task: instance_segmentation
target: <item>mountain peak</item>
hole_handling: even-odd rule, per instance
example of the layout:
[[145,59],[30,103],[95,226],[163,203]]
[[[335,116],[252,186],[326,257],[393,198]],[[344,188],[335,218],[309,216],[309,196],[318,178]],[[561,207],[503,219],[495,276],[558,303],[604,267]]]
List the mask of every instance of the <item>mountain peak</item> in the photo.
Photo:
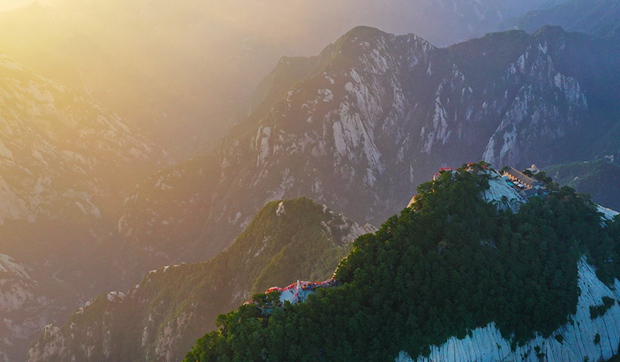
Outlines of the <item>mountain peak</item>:
[[358,37],[361,38],[367,38],[390,35],[377,28],[369,26],[356,26],[347,32],[343,37],[344,38]]
[[[30,361],[57,359],[65,360],[125,360],[130,353],[133,359],[180,360],[194,342],[205,330],[215,328],[216,317],[242,303],[254,293],[261,292],[274,285],[288,285],[296,279],[321,280],[329,278],[338,262],[350,251],[353,240],[363,234],[376,231],[374,227],[360,225],[307,198],[271,201],[258,211],[251,222],[230,247],[208,261],[160,267],[147,273],[140,283],[124,294],[118,292],[104,293],[78,309],[64,327],[47,327],[29,351]],[[105,334],[118,342],[106,349],[97,348]],[[3,259],[0,253],[0,268]],[[126,318],[129,314],[136,318]]]
[[558,39],[566,33],[562,26],[556,25],[545,25],[533,33],[532,35],[541,42],[550,39]]
[[[316,359],[333,360],[436,360],[473,361],[514,360],[537,361],[544,356],[550,361],[606,360],[616,353],[620,337],[616,334],[620,309],[617,303],[620,269],[616,268],[617,257],[601,240],[620,240],[618,221],[605,221],[590,200],[569,188],[550,188],[548,194],[531,198],[515,212],[497,207],[494,196],[489,203],[483,193],[491,187],[488,181],[495,180],[505,188],[513,187],[482,162],[441,173],[436,179],[420,185],[415,203],[387,221],[376,233],[364,235],[355,241],[353,250],[339,265],[334,275],[336,286],[322,290],[304,303],[287,305],[284,313],[275,308],[271,314],[265,314],[250,302],[221,319],[220,330],[206,335],[188,355],[187,360],[214,360],[236,356],[259,361],[261,352],[280,360]],[[526,175],[510,169],[508,174],[526,182]]]

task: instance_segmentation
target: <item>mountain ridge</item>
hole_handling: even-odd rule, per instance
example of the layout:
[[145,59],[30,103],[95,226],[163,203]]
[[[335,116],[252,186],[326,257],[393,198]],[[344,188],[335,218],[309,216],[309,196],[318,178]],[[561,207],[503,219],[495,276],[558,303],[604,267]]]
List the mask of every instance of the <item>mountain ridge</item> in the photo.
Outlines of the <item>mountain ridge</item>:
[[535,11],[531,11],[524,15],[516,18],[505,21],[502,27],[507,28],[517,27],[529,31],[534,31],[544,25],[559,25],[570,31],[587,33],[603,37],[617,37],[620,23],[617,21],[620,10],[616,2],[607,0],[596,0],[594,1],[569,1],[547,9],[543,9]]
[[217,315],[248,299],[251,293],[262,292],[273,283],[283,285],[293,281],[286,278],[292,273],[307,279],[326,279],[341,257],[350,249],[349,245],[359,234],[375,230],[368,225],[362,226],[308,199],[296,199],[270,202],[261,209],[246,229],[231,246],[210,260],[197,263],[165,266],[147,273],[139,284],[124,293],[117,292],[105,293],[90,301],[74,313],[64,325],[47,327],[30,348],[29,361],[78,359],[99,360],[138,360],[142,359],[171,361],[181,359],[194,341],[208,329],[214,329]]
[[[292,62],[304,63],[295,75],[285,59],[267,79],[265,86],[257,96],[255,111],[242,123],[233,128],[212,153],[208,166],[219,177],[213,190],[202,196],[212,205],[198,234],[211,235],[210,241],[203,243],[200,238],[185,241],[194,255],[212,256],[246,226],[255,211],[266,202],[274,199],[303,196],[310,197],[358,220],[372,223],[387,217],[406,205],[416,186],[441,167],[482,158],[498,167],[509,164],[524,168],[534,162],[540,166],[583,158],[601,158],[615,155],[618,160],[615,114],[619,112],[615,93],[605,95],[597,90],[608,79],[620,76],[612,63],[620,51],[618,42],[565,32],[560,28],[545,28],[533,36],[521,31],[497,33],[446,48],[437,48],[415,35],[396,36],[368,27],[355,27],[317,57]],[[148,200],[139,199],[135,206],[142,210],[156,210],[155,224],[173,216]],[[123,220],[131,228],[141,217],[133,212],[125,214]],[[563,61],[563,56],[575,54],[578,49],[588,49],[577,61]],[[188,173],[197,166],[181,165],[176,170],[188,167]],[[579,63],[596,64],[597,72],[594,66],[579,67]],[[600,143],[588,142],[597,137],[604,137]],[[133,196],[142,194],[142,185],[136,189]]]
[[574,188],[579,192],[590,194],[593,200],[598,203],[616,210],[620,209],[620,200],[618,200],[620,180],[620,169],[618,165],[607,160],[602,160],[598,160],[579,162],[568,164],[548,166],[545,170],[550,176],[560,184],[569,186]]
[[620,309],[614,289],[620,281],[618,212],[609,214],[614,220],[609,219],[586,197],[569,188],[554,185],[542,174],[535,177],[546,185],[546,195],[531,197],[514,212],[501,206],[505,199],[500,192],[487,193],[490,187],[523,188],[503,178],[483,162],[439,172],[434,181],[422,184],[411,206],[391,218],[374,234],[367,234],[357,239],[353,250],[339,265],[334,276],[341,286],[318,290],[303,303],[263,309],[254,304],[246,304],[220,318],[220,330],[204,335],[186,357],[186,361],[206,361],[230,358],[280,360],[304,359],[331,360],[355,360],[359,358],[429,361],[453,359],[460,361],[493,361],[499,359],[536,361],[544,357],[555,361],[609,358],[617,352]]
[[28,68],[4,54],[0,54],[0,199],[0,250],[28,270],[28,278],[16,277],[14,270],[3,273],[0,280],[3,295],[28,296],[26,301],[0,308],[1,318],[6,326],[0,346],[0,353],[11,359],[19,359],[18,354],[26,349],[28,340],[43,328],[46,321],[65,318],[81,298],[85,298],[131,278],[133,272],[122,265],[124,247],[115,233],[115,221],[119,216],[124,196],[131,184],[169,162],[166,152],[156,143],[136,129],[125,124],[125,120],[79,93]]

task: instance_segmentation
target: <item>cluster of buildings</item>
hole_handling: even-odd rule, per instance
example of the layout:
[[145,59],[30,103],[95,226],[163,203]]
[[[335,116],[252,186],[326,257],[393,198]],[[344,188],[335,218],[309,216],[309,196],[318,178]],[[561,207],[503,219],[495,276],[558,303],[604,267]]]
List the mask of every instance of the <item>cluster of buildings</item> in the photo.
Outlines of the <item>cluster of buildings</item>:
[[[512,167],[511,167],[502,172],[502,179],[505,180],[506,184],[510,187],[520,196],[525,200],[526,200],[533,196],[544,196],[549,193],[543,183],[535,179]],[[455,169],[447,167],[443,167],[434,175],[433,180],[437,180],[443,172],[455,172]],[[527,170],[533,175],[534,175],[541,171],[534,165],[531,165]],[[414,195],[407,206],[410,207],[415,203],[417,195]],[[470,163],[468,166],[468,170],[478,164]],[[488,164],[483,164],[479,166],[483,169],[487,169]]]
[[309,295],[314,294],[317,288],[328,288],[340,285],[340,283],[336,280],[332,278],[327,280],[318,282],[302,281],[298,281],[289,285],[289,286],[283,288],[277,287],[271,287],[264,293],[269,294],[273,292],[280,292],[279,301],[274,305],[261,306],[253,300],[248,301],[243,304],[254,304],[263,310],[264,313],[270,313],[274,307],[281,307],[287,301],[293,304],[305,302]]
[[[547,192],[545,187],[541,182],[530,177],[519,171],[512,166],[503,173],[502,177],[510,187],[511,187],[524,198],[528,199],[533,196],[544,196]],[[533,174],[539,173],[539,169],[534,165],[526,169]]]

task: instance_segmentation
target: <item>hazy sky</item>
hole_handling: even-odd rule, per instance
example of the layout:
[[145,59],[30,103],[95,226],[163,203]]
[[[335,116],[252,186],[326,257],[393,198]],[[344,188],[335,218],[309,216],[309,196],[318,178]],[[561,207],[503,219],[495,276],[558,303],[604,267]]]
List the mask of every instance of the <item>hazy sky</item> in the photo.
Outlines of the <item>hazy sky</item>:
[[28,4],[33,2],[33,0],[0,0],[0,11],[4,11],[9,10],[16,7],[24,6]]
[[231,124],[245,116],[241,105],[247,104],[260,80],[271,71],[281,56],[301,56],[316,55],[356,25],[373,26],[394,34],[415,33],[437,46],[444,46],[495,30],[501,14],[512,15],[532,9],[549,0],[173,0],[37,0],[46,9],[30,9],[9,14],[11,8],[28,6],[36,0],[0,0],[0,11],[5,11],[0,26],[0,53],[5,53],[46,76],[87,94],[141,128],[150,131],[150,136],[178,151],[179,157],[205,152]]
[[[13,9],[19,7],[23,7],[28,5],[36,1],[37,0],[0,0],[0,11],[4,11]],[[49,2],[49,1],[43,0],[38,1],[42,4]]]

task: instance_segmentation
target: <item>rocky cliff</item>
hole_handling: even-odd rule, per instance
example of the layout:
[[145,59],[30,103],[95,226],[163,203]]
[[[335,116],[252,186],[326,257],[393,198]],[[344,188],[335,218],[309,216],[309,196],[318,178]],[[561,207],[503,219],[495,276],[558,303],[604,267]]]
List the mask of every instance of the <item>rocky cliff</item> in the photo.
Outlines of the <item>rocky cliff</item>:
[[225,312],[249,299],[251,293],[261,292],[274,285],[287,285],[294,281],[291,276],[313,280],[322,280],[328,278],[339,261],[350,249],[349,245],[358,235],[376,230],[369,226],[362,226],[307,199],[295,199],[269,203],[259,211],[251,223],[230,247],[209,261],[193,264],[172,265],[154,270],[145,275],[141,282],[125,293],[115,292],[104,294],[88,302],[70,317],[68,322],[61,326],[48,325],[29,351],[29,361],[72,360],[142,360],[175,361],[181,360],[195,340],[207,331],[214,329],[217,315]]
[[138,180],[167,164],[168,158],[163,149],[136,129],[126,125],[121,117],[108,111],[79,93],[29,69],[5,55],[0,55],[0,197],[0,248],[3,254],[3,274],[0,289],[1,300],[11,302],[2,306],[3,324],[3,342],[0,352],[18,360],[23,358],[27,341],[48,321],[65,318],[81,299],[109,288],[111,284],[121,284],[133,274],[122,264],[124,249],[115,230],[125,192]]
[[[418,184],[427,179],[440,167],[457,165],[482,158],[498,167],[509,164],[522,168],[534,163],[542,166],[582,157],[593,158],[617,154],[617,127],[615,119],[619,103],[611,81],[619,76],[614,60],[620,53],[619,42],[564,32],[561,28],[545,28],[533,35],[518,31],[497,33],[446,48],[439,48],[414,35],[394,36],[369,27],[358,27],[346,34],[316,57],[307,59],[284,58],[263,83],[251,113],[244,123],[234,128],[211,155],[202,162],[192,162],[161,173],[139,186],[128,200],[120,229],[128,242],[135,242],[152,228],[142,221],[148,219],[157,229],[178,227],[168,222],[176,217],[155,194],[181,205],[201,199],[200,218],[206,221],[183,240],[177,239],[194,256],[208,257],[224,247],[251,219],[257,209],[267,201],[285,197],[308,196],[357,219],[376,223],[403,208]],[[179,180],[178,190],[184,181],[176,176],[181,174],[193,175],[187,187],[199,179],[211,186],[195,193],[161,189],[161,180]],[[162,247],[173,261],[180,255],[167,252],[170,248]],[[195,235],[209,235],[209,240]]]
[[[558,362],[605,361],[619,353],[620,339],[620,295],[618,291],[620,282],[617,278],[613,286],[607,286],[597,278],[594,268],[584,258],[579,261],[579,287],[581,291],[576,313],[570,317],[570,322],[560,328],[547,338],[539,336],[518,346],[511,346],[511,342],[504,338],[494,323],[482,328],[478,328],[462,339],[452,338],[440,346],[432,347],[429,356],[412,359],[404,352],[395,360],[399,362],[414,361],[426,362],[437,361],[538,361],[542,359],[549,362],[558,361]],[[609,298],[613,302],[602,315],[593,316],[592,309],[604,305],[605,298]]]
[[256,307],[264,298],[254,296],[256,304],[246,304],[222,317],[219,330],[205,335],[187,355],[186,361],[210,361],[236,357],[249,360],[260,360],[265,356],[278,360],[312,359],[325,360],[352,360],[447,361],[549,360],[558,361],[606,360],[618,353],[620,308],[618,299],[620,234],[618,213],[598,207],[587,198],[566,187],[551,183],[543,174],[533,176],[541,182],[538,196],[514,197],[525,188],[479,163],[437,173],[435,181],[422,184],[412,203],[400,215],[392,217],[375,233],[358,238],[351,253],[340,263],[334,275],[340,284],[322,291],[303,302],[266,311]]
[[0,254],[0,340],[0,358],[5,361],[18,357],[11,351],[20,350],[26,350],[28,341],[31,337],[40,331],[45,324],[45,319],[39,310],[46,309],[46,300],[37,291],[37,282],[32,279],[28,273],[29,269],[26,265],[20,264],[7,255]]

